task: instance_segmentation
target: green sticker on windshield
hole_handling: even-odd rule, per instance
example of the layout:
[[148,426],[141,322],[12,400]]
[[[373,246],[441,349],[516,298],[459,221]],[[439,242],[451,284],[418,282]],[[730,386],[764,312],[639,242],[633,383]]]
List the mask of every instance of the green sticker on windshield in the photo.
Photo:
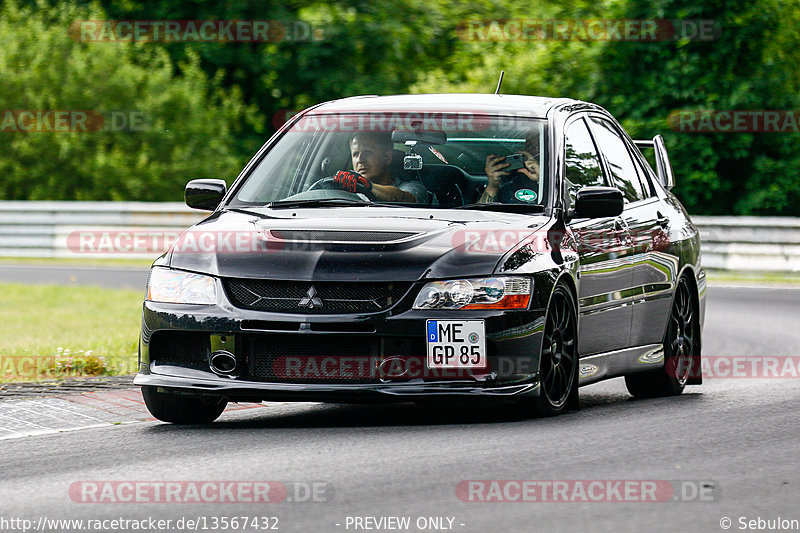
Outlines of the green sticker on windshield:
[[536,192],[530,189],[521,189],[516,191],[514,195],[518,200],[529,203],[536,201],[537,196]]

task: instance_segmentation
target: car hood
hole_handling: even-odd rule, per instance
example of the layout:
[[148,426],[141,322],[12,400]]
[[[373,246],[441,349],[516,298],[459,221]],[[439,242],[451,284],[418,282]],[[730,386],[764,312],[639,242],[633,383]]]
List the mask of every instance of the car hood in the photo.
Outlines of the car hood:
[[425,278],[444,278],[468,275],[491,275],[498,267],[503,257],[516,247],[520,240],[543,226],[550,220],[548,216],[471,210],[450,210],[367,207],[219,211],[189,229],[174,244],[167,257],[170,267],[223,277],[329,281],[414,281]]

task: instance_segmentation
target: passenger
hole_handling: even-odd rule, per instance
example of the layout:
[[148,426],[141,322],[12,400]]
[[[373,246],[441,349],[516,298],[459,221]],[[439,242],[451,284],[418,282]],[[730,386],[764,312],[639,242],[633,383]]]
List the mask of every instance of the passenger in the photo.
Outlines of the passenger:
[[359,184],[370,190],[376,199],[382,201],[412,203],[428,202],[428,191],[420,181],[401,181],[390,174],[389,168],[393,154],[393,146],[390,133],[376,132],[356,133],[351,139],[350,146],[352,163],[354,171],[339,171],[333,176],[333,180],[344,190],[350,192],[355,192]]
[[485,170],[487,177],[487,186],[477,203],[538,203],[537,193],[540,173],[539,164],[539,134],[537,130],[527,137],[523,151],[519,152],[524,158],[524,167],[511,172],[502,170],[509,166],[504,157],[491,154],[487,156]]

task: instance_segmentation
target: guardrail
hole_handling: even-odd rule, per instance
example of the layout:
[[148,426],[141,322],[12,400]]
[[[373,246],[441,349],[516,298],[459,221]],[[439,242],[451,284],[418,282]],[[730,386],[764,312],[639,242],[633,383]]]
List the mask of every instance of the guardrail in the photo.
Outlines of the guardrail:
[[[74,258],[88,255],[75,252],[69,245],[70,236],[82,231],[117,232],[123,229],[128,232],[161,234],[179,232],[205,217],[208,213],[192,209],[181,203],[111,202],[45,202],[7,201],[0,203],[0,256],[13,257],[43,257]],[[104,258],[108,257],[153,258],[160,254],[148,253],[132,253],[92,253],[91,257]]]
[[[13,257],[54,257],[58,258],[87,256],[75,252],[71,237],[80,232],[91,231],[119,235],[120,231],[153,235],[176,234],[204,217],[208,214],[191,209],[181,203],[112,202],[26,202],[9,201],[0,203],[0,256]],[[703,245],[703,264],[708,268],[749,271],[800,271],[800,218],[776,217],[717,217],[695,216],[692,221],[700,228]],[[93,252],[91,257],[109,257],[152,258],[159,254],[130,252],[124,254]]]
[[800,271],[800,218],[786,217],[721,217],[695,216],[691,219],[701,231],[703,261],[704,267],[726,270],[749,271]]

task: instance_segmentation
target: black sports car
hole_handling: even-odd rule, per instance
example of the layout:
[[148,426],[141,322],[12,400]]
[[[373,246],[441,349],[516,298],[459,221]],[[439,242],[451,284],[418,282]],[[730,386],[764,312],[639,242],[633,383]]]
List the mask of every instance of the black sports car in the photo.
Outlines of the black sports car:
[[[139,372],[135,379],[153,416],[172,423],[198,423],[216,420],[228,402],[259,402],[265,400],[358,402],[451,400],[475,397],[516,403],[535,415],[552,415],[578,407],[578,386],[622,375],[634,396],[676,395],[688,384],[698,384],[706,277],[701,265],[699,234],[671,190],[674,179],[662,138],[633,142],[611,115],[597,105],[573,100],[503,95],[416,95],[348,98],[311,107],[295,116],[258,151],[229,190],[221,180],[193,180],[185,187],[187,205],[214,212],[186,232],[152,267],[143,308]],[[655,173],[638,146],[655,149]]]

